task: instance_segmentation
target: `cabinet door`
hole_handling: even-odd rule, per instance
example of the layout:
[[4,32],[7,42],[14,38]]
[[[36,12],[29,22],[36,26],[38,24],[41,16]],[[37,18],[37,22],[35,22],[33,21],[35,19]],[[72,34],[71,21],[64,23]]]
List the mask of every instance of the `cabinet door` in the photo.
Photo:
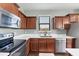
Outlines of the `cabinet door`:
[[72,39],[66,39],[66,48],[75,48],[75,38],[70,38]]
[[44,39],[40,38],[42,39],[39,39],[39,52],[47,52],[46,45],[46,39],[42,38]]
[[21,29],[26,29],[26,18],[21,18]]
[[53,38],[51,39],[47,39],[47,52],[49,52],[54,53],[55,51],[55,39]]
[[64,16],[63,19],[63,26],[64,28],[64,24],[70,24],[69,17],[70,16]]
[[70,20],[71,23],[76,22],[78,22],[78,15],[76,14],[69,14]]
[[31,23],[31,19],[29,18],[27,18],[27,22],[26,27],[28,29],[30,29],[32,24]]
[[36,29],[36,17],[27,17],[27,29]]
[[30,51],[37,51],[38,53],[38,39],[35,38],[31,38],[30,41]]
[[55,26],[56,30],[58,28],[63,28],[63,17],[55,17],[54,20],[55,24],[54,22]]

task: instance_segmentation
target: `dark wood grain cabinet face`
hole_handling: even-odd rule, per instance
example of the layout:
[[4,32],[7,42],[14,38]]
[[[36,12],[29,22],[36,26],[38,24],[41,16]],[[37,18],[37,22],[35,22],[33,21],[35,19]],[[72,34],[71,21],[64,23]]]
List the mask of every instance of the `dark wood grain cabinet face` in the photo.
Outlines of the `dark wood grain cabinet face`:
[[66,41],[66,48],[75,48],[75,43],[76,39],[74,38],[69,38],[71,39],[67,38]]
[[68,14],[67,17],[68,15],[71,23],[79,22],[79,14]]
[[31,38],[30,41],[30,51],[43,52],[41,53],[46,52],[54,53],[55,51],[55,39],[53,38]]
[[55,29],[60,28],[64,27],[63,26],[63,18],[61,17],[55,17],[54,20],[54,25]]
[[41,39],[43,38],[39,39],[39,52],[47,52],[47,51],[46,48],[47,50],[46,45],[46,39]]
[[36,38],[31,38],[30,41],[30,51],[34,51],[38,52],[38,39]]
[[54,38],[52,39],[47,39],[47,51],[50,52],[55,52],[55,45],[56,47],[55,43],[55,39]]
[[69,29],[70,27],[70,23],[69,16],[55,16],[53,19],[53,29]]
[[36,29],[36,17],[27,17],[27,25],[26,23],[27,29]]
[[59,16],[55,16],[57,17],[53,18],[54,22],[53,20],[54,24],[54,29],[64,28],[63,27],[63,17]]
[[22,29],[26,29],[26,27],[27,17],[20,11],[18,12],[18,16],[19,16],[21,20],[20,25],[21,23],[20,27],[21,26],[20,28]]

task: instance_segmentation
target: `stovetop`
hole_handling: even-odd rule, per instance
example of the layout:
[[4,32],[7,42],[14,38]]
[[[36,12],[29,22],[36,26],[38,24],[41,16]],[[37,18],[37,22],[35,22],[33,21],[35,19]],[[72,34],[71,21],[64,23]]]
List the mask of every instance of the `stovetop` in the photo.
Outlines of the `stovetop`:
[[27,40],[22,40],[16,39],[18,40],[13,40],[13,43],[8,44],[8,45],[2,48],[0,48],[0,52],[9,52],[9,53],[13,51],[21,45],[25,43],[26,41]]

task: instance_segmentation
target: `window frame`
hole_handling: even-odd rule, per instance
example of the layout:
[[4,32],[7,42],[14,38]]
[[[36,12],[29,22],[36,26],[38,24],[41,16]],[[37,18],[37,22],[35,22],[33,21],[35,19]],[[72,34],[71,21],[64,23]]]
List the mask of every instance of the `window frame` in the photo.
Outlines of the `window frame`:
[[[50,29],[50,16],[39,16],[39,22],[38,20],[39,28],[40,31],[40,24],[48,24],[49,26],[49,31]],[[40,23],[40,17],[49,17],[49,23]]]

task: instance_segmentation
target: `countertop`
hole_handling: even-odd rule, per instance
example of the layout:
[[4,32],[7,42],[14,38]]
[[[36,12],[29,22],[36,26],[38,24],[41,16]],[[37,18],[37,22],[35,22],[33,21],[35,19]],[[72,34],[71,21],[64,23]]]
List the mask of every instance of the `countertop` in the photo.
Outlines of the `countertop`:
[[59,36],[53,35],[50,37],[41,37],[40,35],[36,34],[23,34],[21,35],[15,36],[14,39],[22,39],[26,40],[24,39],[28,40],[30,38],[56,38],[56,40],[63,40],[67,38],[74,38],[76,37],[67,36],[63,35],[65,36]]
[[69,48],[65,49],[65,50],[73,56],[79,56],[79,48]]
[[0,52],[0,56],[8,56],[10,54],[8,53],[4,53]]

